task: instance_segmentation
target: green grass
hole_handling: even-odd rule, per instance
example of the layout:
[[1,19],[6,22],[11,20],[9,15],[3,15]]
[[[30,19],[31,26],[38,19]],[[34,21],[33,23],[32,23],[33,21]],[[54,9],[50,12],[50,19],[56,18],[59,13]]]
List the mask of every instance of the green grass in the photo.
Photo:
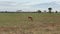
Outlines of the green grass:
[[35,23],[35,20],[37,22],[41,22],[46,23],[44,22],[51,23],[49,22],[59,23],[60,21],[60,14],[53,14],[45,13],[47,14],[40,13],[42,14],[36,13],[0,13],[0,26],[7,26],[5,25],[11,26],[16,25],[23,22],[29,22],[28,17],[28,16],[32,16]]
[[[49,13],[0,13],[0,27],[14,27],[15,26],[18,27],[17,30],[13,30],[16,31],[16,33],[15,34],[17,33],[17,34],[59,34],[60,33],[60,13],[51,13],[50,15]],[[32,16],[33,19],[33,22],[32,21],[29,21],[28,16]],[[6,33],[6,31],[2,31]],[[7,29],[7,28],[6,28]],[[21,29],[21,30],[20,30]],[[7,30],[8,31],[8,30]],[[10,32],[10,31],[9,32]],[[12,31],[11,32],[12,32]],[[8,32],[7,33],[8,33]],[[17,32],[18,32],[18,33]]]

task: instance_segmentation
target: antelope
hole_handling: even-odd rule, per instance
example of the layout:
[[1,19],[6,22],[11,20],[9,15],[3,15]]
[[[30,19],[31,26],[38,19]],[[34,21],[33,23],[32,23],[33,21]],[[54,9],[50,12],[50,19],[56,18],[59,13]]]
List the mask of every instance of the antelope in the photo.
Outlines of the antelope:
[[32,16],[28,16],[28,18],[30,21],[34,21],[33,20]]

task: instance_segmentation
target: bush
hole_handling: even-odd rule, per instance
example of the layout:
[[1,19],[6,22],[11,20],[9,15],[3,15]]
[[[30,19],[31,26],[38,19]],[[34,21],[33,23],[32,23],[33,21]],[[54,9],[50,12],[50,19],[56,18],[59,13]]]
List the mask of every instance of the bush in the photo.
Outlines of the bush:
[[41,10],[36,11],[39,13],[41,13]]

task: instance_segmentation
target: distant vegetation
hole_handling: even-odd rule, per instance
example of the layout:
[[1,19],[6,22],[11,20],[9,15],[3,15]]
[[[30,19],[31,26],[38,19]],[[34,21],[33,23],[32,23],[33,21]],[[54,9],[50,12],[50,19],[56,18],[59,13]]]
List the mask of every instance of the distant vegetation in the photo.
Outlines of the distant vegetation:
[[26,11],[21,10],[13,11],[0,11],[0,13],[59,13],[57,10],[53,12],[52,10],[54,9],[50,8],[52,7],[48,8],[48,11],[44,10],[44,11],[39,10],[30,12],[31,11],[24,12]]
[[52,9],[52,8],[48,8],[49,12],[50,14]]

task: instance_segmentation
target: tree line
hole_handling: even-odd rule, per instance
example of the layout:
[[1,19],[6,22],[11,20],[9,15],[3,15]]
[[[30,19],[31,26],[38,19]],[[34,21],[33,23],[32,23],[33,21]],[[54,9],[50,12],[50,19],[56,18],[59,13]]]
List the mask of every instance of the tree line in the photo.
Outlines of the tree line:
[[[23,12],[22,10],[18,10],[14,12],[4,11],[5,12],[1,11],[0,13],[42,13],[42,11],[40,10],[35,11],[37,12],[31,12],[27,11],[29,12]],[[52,11],[52,8],[48,8],[48,12],[45,10],[44,13],[54,13]],[[55,13],[58,13],[58,11],[55,11]]]
[[[46,10],[43,12],[47,13],[54,13],[54,12],[52,12],[52,8],[48,8],[48,12],[46,12]],[[39,13],[42,13],[42,11],[40,10],[36,11]],[[55,11],[55,13],[57,13],[59,12],[57,11]]]

